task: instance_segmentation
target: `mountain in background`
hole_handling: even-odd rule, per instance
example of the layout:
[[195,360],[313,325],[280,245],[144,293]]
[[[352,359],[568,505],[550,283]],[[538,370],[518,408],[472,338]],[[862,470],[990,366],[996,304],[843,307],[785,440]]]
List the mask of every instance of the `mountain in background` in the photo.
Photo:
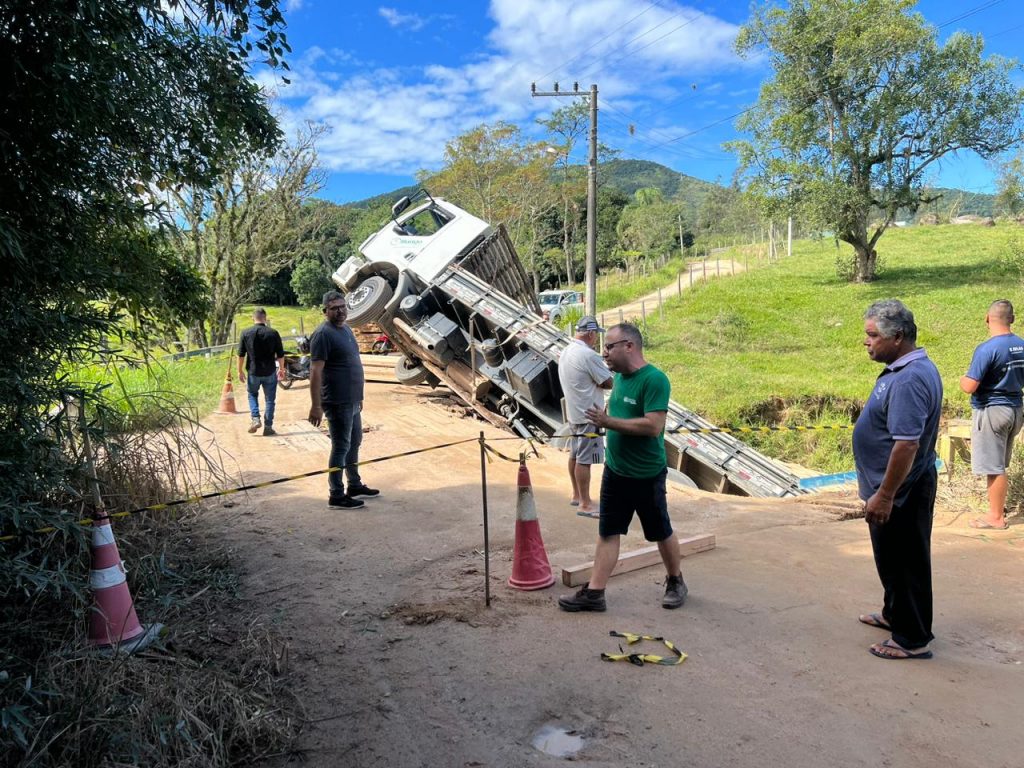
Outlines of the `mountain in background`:
[[[618,159],[599,164],[598,184],[615,189],[630,197],[640,188],[658,188],[666,200],[677,200],[683,203],[687,217],[693,219],[711,190],[720,185],[684,174],[652,161]],[[948,188],[930,188],[928,193],[941,195],[940,199],[919,209],[913,220],[934,213],[941,220],[947,220],[950,216],[970,214],[993,217],[995,213],[995,195],[977,193]],[[412,195],[421,185],[401,187],[393,191],[347,204],[351,207],[365,209],[385,203],[389,205],[405,195]],[[911,219],[909,213],[901,210],[899,219]]]

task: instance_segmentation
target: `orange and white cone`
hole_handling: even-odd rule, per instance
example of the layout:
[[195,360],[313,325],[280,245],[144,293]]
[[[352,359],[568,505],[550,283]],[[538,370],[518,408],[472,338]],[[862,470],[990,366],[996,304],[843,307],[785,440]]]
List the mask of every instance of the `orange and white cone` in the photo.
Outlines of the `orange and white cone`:
[[88,637],[91,645],[98,647],[115,646],[131,652],[150,644],[158,635],[162,625],[143,626],[139,622],[127,583],[126,572],[118,550],[109,518],[104,518],[93,521],[92,563],[89,581],[94,598],[94,604],[90,614]]
[[230,372],[230,367],[222,392],[217,413],[237,413]]
[[515,539],[514,543],[512,573],[508,581],[509,586],[521,590],[536,590],[551,586],[555,580],[543,543],[529,474],[525,461],[521,459],[517,481],[518,491],[516,513]]

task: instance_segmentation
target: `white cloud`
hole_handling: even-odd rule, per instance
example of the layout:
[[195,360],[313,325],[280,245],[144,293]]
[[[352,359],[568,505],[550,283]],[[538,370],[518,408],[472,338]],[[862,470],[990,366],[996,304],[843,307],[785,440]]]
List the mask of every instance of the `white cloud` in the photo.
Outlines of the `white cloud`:
[[[313,120],[330,128],[318,146],[323,163],[333,171],[407,174],[440,165],[446,141],[482,123],[508,119],[533,132],[533,117],[568,103],[568,99],[531,98],[530,83],[536,81],[539,90],[549,90],[555,79],[567,90],[577,78],[582,91],[597,82],[601,96],[616,104],[641,104],[655,92],[659,105],[690,96],[691,84],[709,79],[722,70],[745,66],[731,50],[737,27],[689,6],[664,3],[643,10],[632,0],[585,0],[571,5],[543,0],[492,0],[488,14],[494,26],[478,51],[466,51],[467,63],[450,67],[425,61],[421,67],[397,69],[360,62],[344,51],[313,48],[292,62],[291,85],[280,92],[290,121]],[[420,29],[429,19],[382,6],[378,12],[393,28]]]
[[426,25],[426,19],[414,14],[403,14],[394,8],[384,7],[380,7],[378,11],[381,17],[385,19],[391,27],[396,28],[406,27],[412,31],[416,31],[422,28]]

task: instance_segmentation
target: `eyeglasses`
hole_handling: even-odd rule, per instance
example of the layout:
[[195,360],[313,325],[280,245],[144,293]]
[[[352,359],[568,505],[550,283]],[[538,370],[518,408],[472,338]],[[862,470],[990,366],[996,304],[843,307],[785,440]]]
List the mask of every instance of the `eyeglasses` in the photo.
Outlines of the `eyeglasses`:
[[334,306],[327,307],[323,310],[326,312],[334,312],[343,311],[347,309],[346,304],[342,304]]
[[620,340],[615,342],[609,343],[604,345],[604,350],[609,351],[617,345],[625,343],[630,343],[628,339],[623,339],[625,340]]

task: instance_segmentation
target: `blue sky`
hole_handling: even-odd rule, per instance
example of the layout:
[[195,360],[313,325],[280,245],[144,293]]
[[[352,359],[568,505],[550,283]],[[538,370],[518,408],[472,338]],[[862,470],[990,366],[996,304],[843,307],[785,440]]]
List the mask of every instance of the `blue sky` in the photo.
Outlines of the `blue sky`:
[[[309,119],[328,129],[318,144],[321,160],[329,175],[321,196],[342,204],[411,184],[416,171],[440,167],[446,141],[481,124],[503,120],[518,124],[527,135],[541,137],[535,122],[569,99],[531,98],[530,83],[549,91],[556,80],[564,90],[579,80],[580,88],[599,87],[599,131],[602,142],[619,150],[622,158],[652,160],[701,179],[729,181],[736,165],[733,156],[720,147],[737,136],[732,116],[752,104],[766,72],[763,62],[740,60],[731,49],[737,30],[750,13],[747,0],[683,3],[672,0],[450,0],[446,2],[365,2],[361,0],[284,0],[292,70],[290,86],[265,75],[260,80],[276,92],[277,106],[289,130]],[[1017,0],[921,0],[916,9],[945,36],[959,30],[983,34],[987,52],[1024,61],[1024,4]],[[936,184],[983,192],[993,191],[993,171],[975,155],[944,160],[931,180]],[[572,161],[584,164],[586,149],[581,145]],[[1016,81],[1024,86],[1024,75],[1017,71]]]

